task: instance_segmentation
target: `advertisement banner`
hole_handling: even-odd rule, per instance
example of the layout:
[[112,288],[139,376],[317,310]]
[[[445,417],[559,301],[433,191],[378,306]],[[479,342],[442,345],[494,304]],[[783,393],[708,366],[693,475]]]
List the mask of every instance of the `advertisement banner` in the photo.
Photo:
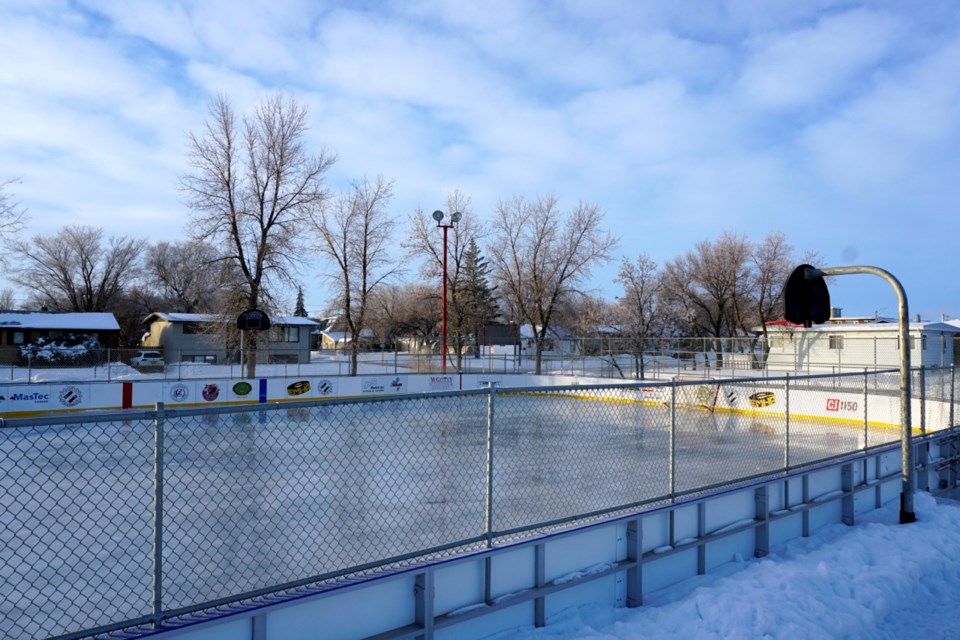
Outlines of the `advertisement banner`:
[[456,386],[454,376],[450,375],[430,375],[428,382],[428,389],[433,392],[446,391],[451,391],[456,390]]

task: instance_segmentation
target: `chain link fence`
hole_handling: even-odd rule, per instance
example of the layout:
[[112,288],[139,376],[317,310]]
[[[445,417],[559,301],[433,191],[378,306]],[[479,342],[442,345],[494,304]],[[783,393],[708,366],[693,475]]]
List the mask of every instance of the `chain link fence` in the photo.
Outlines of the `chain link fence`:
[[[544,529],[630,509],[860,451],[898,440],[899,430],[882,422],[871,407],[898,402],[897,372],[741,380],[688,380],[641,385],[481,390],[417,396],[182,410],[158,410],[6,421],[0,428],[0,636],[14,640],[82,637],[162,620],[416,558],[436,557],[519,538]],[[949,403],[951,422],[958,396],[953,368],[923,372],[915,397]],[[822,419],[824,404],[848,411],[849,419]],[[949,427],[941,422],[924,426],[929,430]],[[768,412],[778,401],[784,411]]]
[[[782,376],[786,373],[801,374],[857,372],[899,367],[899,349],[896,337],[865,335],[832,335],[824,330],[808,334],[783,332],[768,337],[708,338],[673,337],[641,340],[613,337],[577,337],[549,342],[541,358],[541,373],[624,379],[665,379],[687,375],[707,375],[721,378]],[[109,348],[30,353],[16,347],[0,347],[0,382],[45,382],[83,378],[106,381],[136,377],[175,379],[207,377],[244,378],[247,372],[238,349],[180,350]],[[256,375],[270,377],[314,375],[337,376],[350,375],[350,351],[343,349],[324,349],[312,352],[278,351],[262,352]],[[446,371],[459,373],[500,374],[530,373],[536,369],[532,345],[518,343],[505,345],[486,345],[459,356],[448,353]],[[439,352],[364,350],[359,353],[359,374],[381,374],[438,373],[443,368]],[[960,363],[960,337],[944,336],[911,337],[913,365],[944,368]],[[144,364],[139,358],[145,350],[162,356],[163,364],[158,366],[152,358]]]

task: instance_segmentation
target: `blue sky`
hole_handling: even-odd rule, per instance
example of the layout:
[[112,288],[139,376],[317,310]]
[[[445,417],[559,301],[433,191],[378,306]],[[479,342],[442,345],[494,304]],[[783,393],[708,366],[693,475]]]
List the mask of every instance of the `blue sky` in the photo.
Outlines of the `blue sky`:
[[[583,199],[601,205],[609,228],[622,238],[615,262],[595,272],[592,286],[611,298],[619,292],[612,280],[620,256],[645,252],[661,264],[728,229],[756,240],[781,229],[799,252],[818,251],[825,266],[868,264],[889,270],[906,286],[912,314],[960,316],[960,229],[955,212],[960,186],[960,4],[952,2],[641,1],[354,2],[207,0],[202,2],[73,0],[0,3],[0,181],[19,176],[11,192],[31,213],[30,233],[52,233],[65,224],[90,224],[120,235],[176,240],[187,236],[188,213],[175,183],[185,169],[186,133],[201,128],[208,100],[221,90],[244,112],[269,93],[281,89],[310,105],[311,140],[340,156],[328,179],[338,189],[365,175],[381,174],[396,181],[393,209],[403,220],[418,207],[429,211],[441,206],[454,188],[472,197],[471,215],[487,219],[499,199],[553,193],[568,207]],[[871,276],[838,279],[831,290],[834,304],[849,314],[895,314],[896,300],[888,285]],[[313,268],[303,274],[308,310],[319,311],[330,301]]]

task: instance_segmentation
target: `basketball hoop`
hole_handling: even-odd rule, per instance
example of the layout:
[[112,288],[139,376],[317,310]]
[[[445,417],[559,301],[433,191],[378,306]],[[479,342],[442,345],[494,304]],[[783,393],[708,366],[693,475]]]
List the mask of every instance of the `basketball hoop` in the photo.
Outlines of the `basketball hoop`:
[[252,333],[257,333],[270,328],[271,324],[270,320],[267,314],[257,309],[248,309],[240,314],[237,319],[236,325],[238,330],[243,331],[248,331]]

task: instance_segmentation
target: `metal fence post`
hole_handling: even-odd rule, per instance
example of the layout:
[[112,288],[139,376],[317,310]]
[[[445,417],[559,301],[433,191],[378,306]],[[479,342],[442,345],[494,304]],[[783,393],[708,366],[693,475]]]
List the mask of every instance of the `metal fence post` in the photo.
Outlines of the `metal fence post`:
[[163,571],[162,562],[163,538],[162,517],[163,513],[164,427],[165,418],[164,403],[156,403],[156,416],[154,422],[154,525],[153,556],[153,603],[154,625],[159,628],[163,609],[162,600],[162,583]]
[[785,391],[785,436],[784,459],[784,467],[785,471],[789,471],[790,467],[790,374],[786,372]]
[[668,491],[670,499],[673,502],[675,494],[675,466],[676,462],[675,457],[676,421],[676,393],[677,383],[675,378],[671,383],[670,422],[669,446]]
[[950,397],[949,420],[950,426],[954,426],[955,408],[955,365],[951,363],[950,374]]
[[493,470],[493,437],[495,409],[495,386],[489,382],[488,395],[486,441],[486,481],[485,530],[487,546],[493,547],[493,491],[494,487]]
[[925,366],[921,365],[919,372],[920,392],[920,420],[921,434],[926,435],[926,421],[925,419],[926,411],[925,407],[926,403],[926,397]]
[[863,398],[864,422],[864,451],[866,451],[869,445],[868,439],[869,435],[868,410],[868,401],[869,373],[866,367],[864,371]]

